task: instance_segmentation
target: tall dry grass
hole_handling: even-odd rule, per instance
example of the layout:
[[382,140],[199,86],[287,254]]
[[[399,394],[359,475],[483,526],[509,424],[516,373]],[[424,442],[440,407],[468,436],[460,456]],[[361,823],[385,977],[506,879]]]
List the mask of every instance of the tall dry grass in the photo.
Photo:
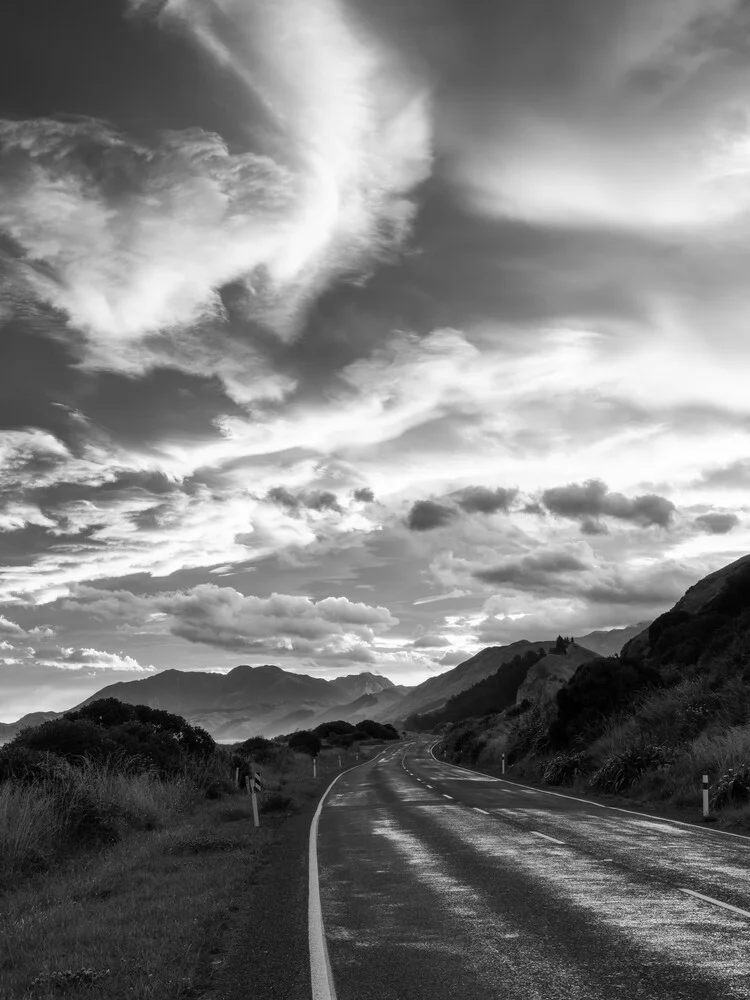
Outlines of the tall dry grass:
[[117,840],[129,829],[159,829],[184,807],[195,787],[184,775],[168,781],[154,773],[125,773],[108,764],[96,765],[86,761],[80,767],[61,769],[57,776],[31,783],[8,781],[0,783],[0,883],[21,874],[45,870],[80,848]]

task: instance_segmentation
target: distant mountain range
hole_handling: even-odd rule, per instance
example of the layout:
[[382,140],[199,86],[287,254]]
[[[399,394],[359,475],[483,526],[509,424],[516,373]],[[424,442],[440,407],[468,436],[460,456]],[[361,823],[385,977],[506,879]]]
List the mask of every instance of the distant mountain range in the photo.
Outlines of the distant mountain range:
[[[317,726],[322,722],[340,719],[355,723],[365,719],[400,724],[410,715],[439,709],[448,699],[490,675],[525,651],[551,649],[555,640],[535,642],[521,640],[505,646],[488,647],[453,668],[414,687],[395,684],[386,677],[366,671],[329,680],[286,671],[276,665],[240,665],[226,674],[170,669],[137,681],[120,682],[104,687],[80,704],[86,704],[100,698],[115,698],[128,704],[143,704],[173,712],[206,729],[219,741],[234,742],[256,735],[271,737]],[[576,640],[577,645],[604,656],[619,651],[623,644],[642,631],[647,622],[623,629],[593,632]],[[0,743],[9,740],[21,729],[57,717],[63,713],[41,712],[28,715],[14,723],[0,723]]]

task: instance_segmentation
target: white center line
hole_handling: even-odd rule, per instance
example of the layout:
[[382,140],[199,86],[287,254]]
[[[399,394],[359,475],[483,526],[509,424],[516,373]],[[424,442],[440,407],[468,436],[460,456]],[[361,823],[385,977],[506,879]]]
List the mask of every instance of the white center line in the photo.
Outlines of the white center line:
[[432,789],[434,787],[431,784],[427,783],[425,783],[427,787]]
[[540,837],[552,842],[559,844],[564,844],[565,842],[544,834],[540,832],[536,831],[531,831],[532,834],[538,837]]
[[718,906],[725,908],[750,918],[750,912],[702,894],[688,889],[680,888],[679,891],[686,893]]
[[453,798],[453,797],[444,793],[442,793],[442,794],[444,798],[452,800]]
[[477,807],[472,807],[473,810],[485,815],[489,815],[491,814],[487,811],[481,808]]

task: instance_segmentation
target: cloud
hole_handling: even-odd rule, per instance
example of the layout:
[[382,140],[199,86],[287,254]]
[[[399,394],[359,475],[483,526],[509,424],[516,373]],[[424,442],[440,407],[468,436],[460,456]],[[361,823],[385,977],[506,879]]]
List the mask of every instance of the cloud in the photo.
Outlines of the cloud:
[[597,5],[540,3],[536,14],[548,30],[532,31],[521,0],[497,7],[488,4],[471,20],[472,54],[477,70],[467,78],[493,91],[494,101],[481,100],[471,81],[456,92],[445,114],[448,124],[444,138],[452,179],[460,186],[467,205],[477,213],[559,226],[618,227],[694,232],[697,227],[721,226],[747,212],[748,203],[747,113],[742,99],[747,81],[744,63],[726,39],[746,36],[747,20],[744,4],[723,0],[708,5],[696,0],[625,0],[608,16]]
[[421,500],[415,502],[409,510],[406,521],[407,526],[410,530],[419,532],[431,530],[448,524],[456,515],[456,509],[430,500]]
[[27,655],[46,666],[67,670],[89,670],[134,673],[152,673],[156,668],[152,665],[142,665],[134,658],[121,652],[113,653],[89,647],[67,647],[51,644],[27,648]]
[[375,496],[373,492],[370,488],[361,488],[353,491],[352,496],[354,500],[366,503],[374,502]]
[[384,607],[352,602],[344,597],[327,597],[316,602],[308,597],[274,593],[266,598],[245,595],[230,587],[219,587],[213,584],[200,584],[187,591],[159,593],[145,598],[126,591],[104,591],[81,586],[72,599],[65,602],[64,608],[84,610],[109,619],[144,620],[151,615],[165,615],[165,626],[170,633],[193,642],[234,650],[270,650],[312,654],[354,653],[362,661],[363,649],[374,640],[376,634],[397,624],[398,620]]
[[657,525],[663,527],[668,527],[676,508],[673,503],[665,498],[654,494],[647,494],[630,499],[619,493],[611,493],[603,480],[591,479],[582,484],[575,484],[547,489],[542,494],[542,501],[549,511],[559,516],[573,519],[584,518],[588,534],[602,533],[590,530],[598,517],[607,516],[634,522],[644,526]]
[[21,638],[27,635],[25,630],[18,624],[0,615],[0,635],[11,636]]
[[479,486],[465,488],[454,496],[459,507],[467,513],[478,513],[491,514],[501,510],[506,512],[509,508],[510,504],[517,494],[517,490],[506,489],[499,487],[493,490]]
[[739,525],[740,521],[739,517],[735,514],[730,512],[710,512],[696,517],[694,523],[703,531],[709,534],[719,535],[726,534]]
[[583,549],[561,546],[530,553],[519,558],[507,559],[490,567],[477,570],[472,574],[474,578],[484,583],[512,585],[524,590],[538,588],[546,585],[552,580],[556,580],[562,574],[586,572],[592,569],[592,562]]
[[[162,132],[147,145],[103,121],[86,117],[0,121],[0,226],[21,250],[14,277],[38,298],[66,314],[71,325],[86,334],[98,366],[136,366],[137,341],[147,335],[221,319],[225,312],[218,291],[230,282],[245,282],[253,313],[284,335],[294,331],[299,311],[336,276],[365,268],[403,244],[416,207],[410,193],[429,173],[431,164],[429,95],[423,82],[400,70],[399,56],[361,28],[355,31],[339,0],[212,0],[169,0],[161,5],[156,24],[186,33],[223,71],[233,75],[245,97],[234,110],[244,125],[248,149],[230,149],[221,136],[198,128]],[[133,2],[145,17],[153,4]]]
[[438,634],[427,634],[414,640],[412,644],[413,648],[437,648],[451,646],[450,640],[445,637]]
[[275,487],[268,491],[265,498],[296,512],[301,506],[311,510],[320,511],[330,510],[341,514],[342,508],[335,494],[330,491],[311,491],[294,494],[285,487]]

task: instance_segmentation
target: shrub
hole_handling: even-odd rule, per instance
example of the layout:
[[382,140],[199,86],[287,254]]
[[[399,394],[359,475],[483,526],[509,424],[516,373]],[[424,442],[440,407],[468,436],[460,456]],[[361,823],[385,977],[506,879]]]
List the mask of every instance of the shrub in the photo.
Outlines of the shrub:
[[64,781],[70,779],[72,767],[66,759],[48,751],[44,751],[9,744],[0,749],[0,783],[13,781],[18,784],[30,785],[48,781]]
[[606,793],[617,794],[632,787],[640,778],[644,772],[673,763],[678,753],[677,748],[651,744],[629,748],[619,753],[611,754],[604,763],[592,776],[589,783],[594,790]]
[[575,777],[588,771],[591,765],[591,758],[585,751],[574,753],[561,753],[541,765],[541,779],[544,783],[552,785],[571,785]]
[[721,809],[728,806],[745,804],[750,798],[750,769],[744,763],[735,768],[729,766],[717,783],[711,798],[711,804],[713,809]]
[[48,721],[39,726],[24,729],[6,746],[11,747],[23,747],[32,750],[56,754],[73,763],[80,761],[85,758],[102,759],[114,750],[114,745],[103,728],[86,719],[74,720],[61,718]]
[[321,738],[328,738],[332,736],[339,736],[353,733],[355,728],[354,724],[341,720],[324,722],[311,731]]
[[289,738],[288,747],[297,751],[306,753],[312,756],[318,756],[322,745],[320,738],[315,734],[309,731],[302,730],[295,733]]

